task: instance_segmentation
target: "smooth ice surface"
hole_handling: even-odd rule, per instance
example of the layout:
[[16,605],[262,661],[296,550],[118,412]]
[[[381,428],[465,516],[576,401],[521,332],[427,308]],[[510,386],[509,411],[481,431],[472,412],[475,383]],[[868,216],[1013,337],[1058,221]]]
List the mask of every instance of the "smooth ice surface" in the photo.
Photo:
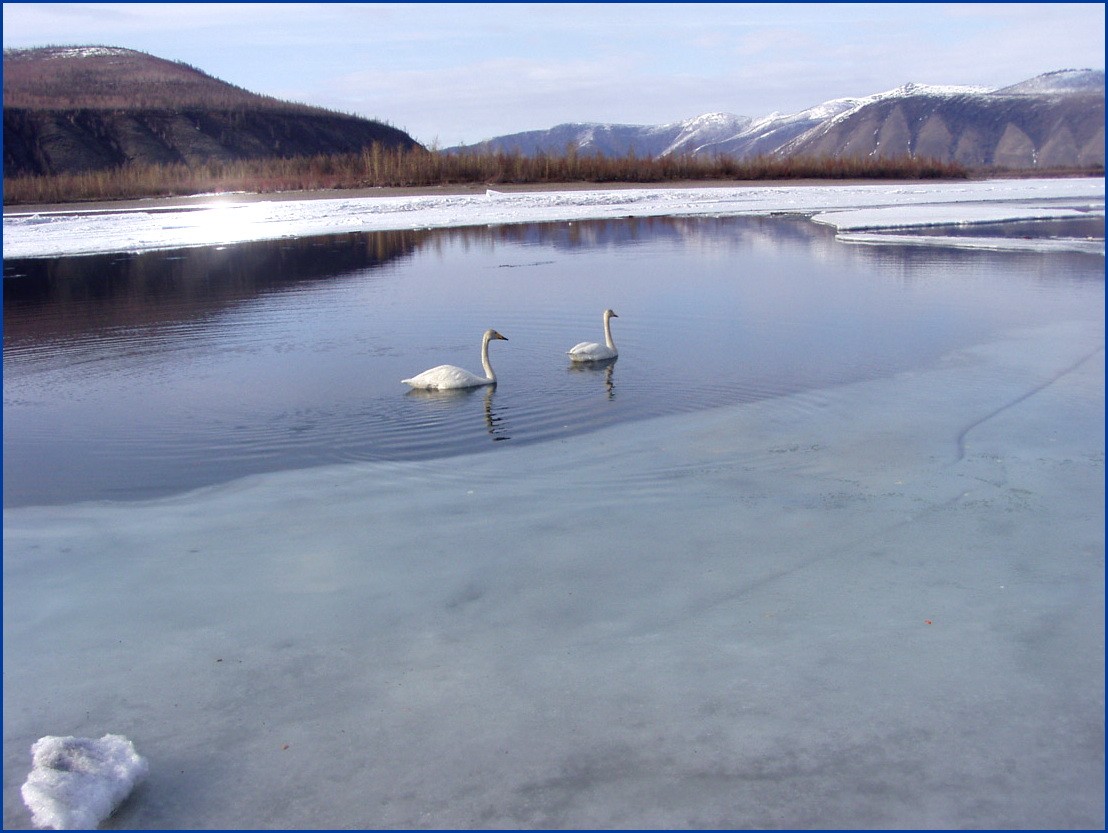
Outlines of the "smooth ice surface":
[[[118,827],[726,826],[783,827],[1100,827],[1103,822],[1103,352],[1086,346],[1099,335],[1063,327],[1017,334],[896,378],[604,431],[577,439],[431,463],[344,466],[264,477],[141,505],[107,503],[8,511],[5,520],[5,779],[21,778],[27,745],[47,725],[83,732],[111,724],[140,740],[152,770],[142,798],[116,816]],[[5,827],[26,826],[26,817],[6,799]]]
[[30,745],[43,734],[121,732],[134,739],[150,762],[149,780],[109,822],[116,828],[539,827],[1104,828],[1104,387],[1103,316],[1010,329],[891,376],[616,426],[569,439],[504,448],[501,453],[412,462],[357,463],[262,475],[163,499],[7,509],[4,524],[4,827],[30,827],[19,793]]
[[99,739],[87,738],[46,736],[35,742],[31,748],[33,767],[21,791],[25,803],[32,813],[32,820],[37,827],[60,829],[94,829],[116,809],[148,772],[147,762],[136,752],[132,743],[123,736],[108,734]]

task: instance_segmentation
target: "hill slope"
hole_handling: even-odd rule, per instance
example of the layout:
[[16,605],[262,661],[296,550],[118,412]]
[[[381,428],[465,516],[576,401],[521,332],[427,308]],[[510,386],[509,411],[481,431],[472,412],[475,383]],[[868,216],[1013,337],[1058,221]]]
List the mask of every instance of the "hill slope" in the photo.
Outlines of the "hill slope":
[[4,51],[4,176],[77,172],[119,167],[129,163],[183,163],[194,166],[205,162],[355,152],[377,143],[387,147],[419,147],[409,134],[377,121],[346,115],[255,94],[209,76],[196,69],[135,51],[111,47],[51,47]]

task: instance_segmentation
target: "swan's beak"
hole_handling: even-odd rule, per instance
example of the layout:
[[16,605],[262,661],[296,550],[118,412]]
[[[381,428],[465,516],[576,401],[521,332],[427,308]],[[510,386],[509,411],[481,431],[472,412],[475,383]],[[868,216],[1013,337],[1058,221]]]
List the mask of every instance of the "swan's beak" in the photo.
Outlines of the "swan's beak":
[[498,333],[497,333],[495,337],[500,340],[505,340],[505,341],[509,340],[508,338]]

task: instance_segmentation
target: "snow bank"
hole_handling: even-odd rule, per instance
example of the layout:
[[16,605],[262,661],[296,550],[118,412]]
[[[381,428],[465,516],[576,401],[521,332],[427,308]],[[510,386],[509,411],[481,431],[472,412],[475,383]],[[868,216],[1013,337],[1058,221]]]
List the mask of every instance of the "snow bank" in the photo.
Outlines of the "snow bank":
[[[782,213],[815,214],[827,222],[831,212],[856,210],[838,219],[853,218],[850,223],[868,222],[860,211],[880,209],[882,227],[940,223],[935,206],[943,206],[942,222],[958,222],[965,216],[981,219],[987,207],[990,220],[1027,217],[1026,208],[1011,203],[1064,199],[1103,210],[1104,179],[1082,178],[842,185],[830,184],[759,187],[716,187],[496,193],[461,195],[244,201],[233,196],[203,196],[173,211],[152,202],[150,208],[102,212],[7,213],[4,217],[4,258],[44,257],[212,245],[337,233],[655,216],[731,216]],[[1035,207],[1036,216],[1061,216]]]
[[107,734],[98,740],[89,738],[45,736],[32,745],[33,768],[21,790],[24,802],[32,812],[34,825],[42,828],[67,829],[93,829],[114,811],[148,773],[148,765],[145,759],[137,754],[131,741],[120,735]]

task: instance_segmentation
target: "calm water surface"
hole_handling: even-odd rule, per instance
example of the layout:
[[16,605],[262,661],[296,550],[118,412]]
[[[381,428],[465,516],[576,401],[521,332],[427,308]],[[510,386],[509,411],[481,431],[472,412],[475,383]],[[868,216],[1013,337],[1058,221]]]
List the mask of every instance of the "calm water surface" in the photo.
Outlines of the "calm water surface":
[[[347,461],[425,459],[572,436],[614,423],[756,399],[901,372],[1015,326],[1103,318],[1104,257],[1081,254],[931,250],[838,244],[832,230],[800,218],[660,218],[346,235],[161,252],[4,262],[4,495],[5,506],[158,496],[255,473]],[[490,348],[498,386],[436,395],[409,390],[400,380],[442,362],[480,371],[480,334],[490,326],[509,337]],[[580,340],[602,340],[601,312],[616,309],[613,332],[621,354],[615,364],[594,368],[572,367],[563,352]],[[1043,225],[1023,224],[1009,231],[1022,236],[1042,233]]]

